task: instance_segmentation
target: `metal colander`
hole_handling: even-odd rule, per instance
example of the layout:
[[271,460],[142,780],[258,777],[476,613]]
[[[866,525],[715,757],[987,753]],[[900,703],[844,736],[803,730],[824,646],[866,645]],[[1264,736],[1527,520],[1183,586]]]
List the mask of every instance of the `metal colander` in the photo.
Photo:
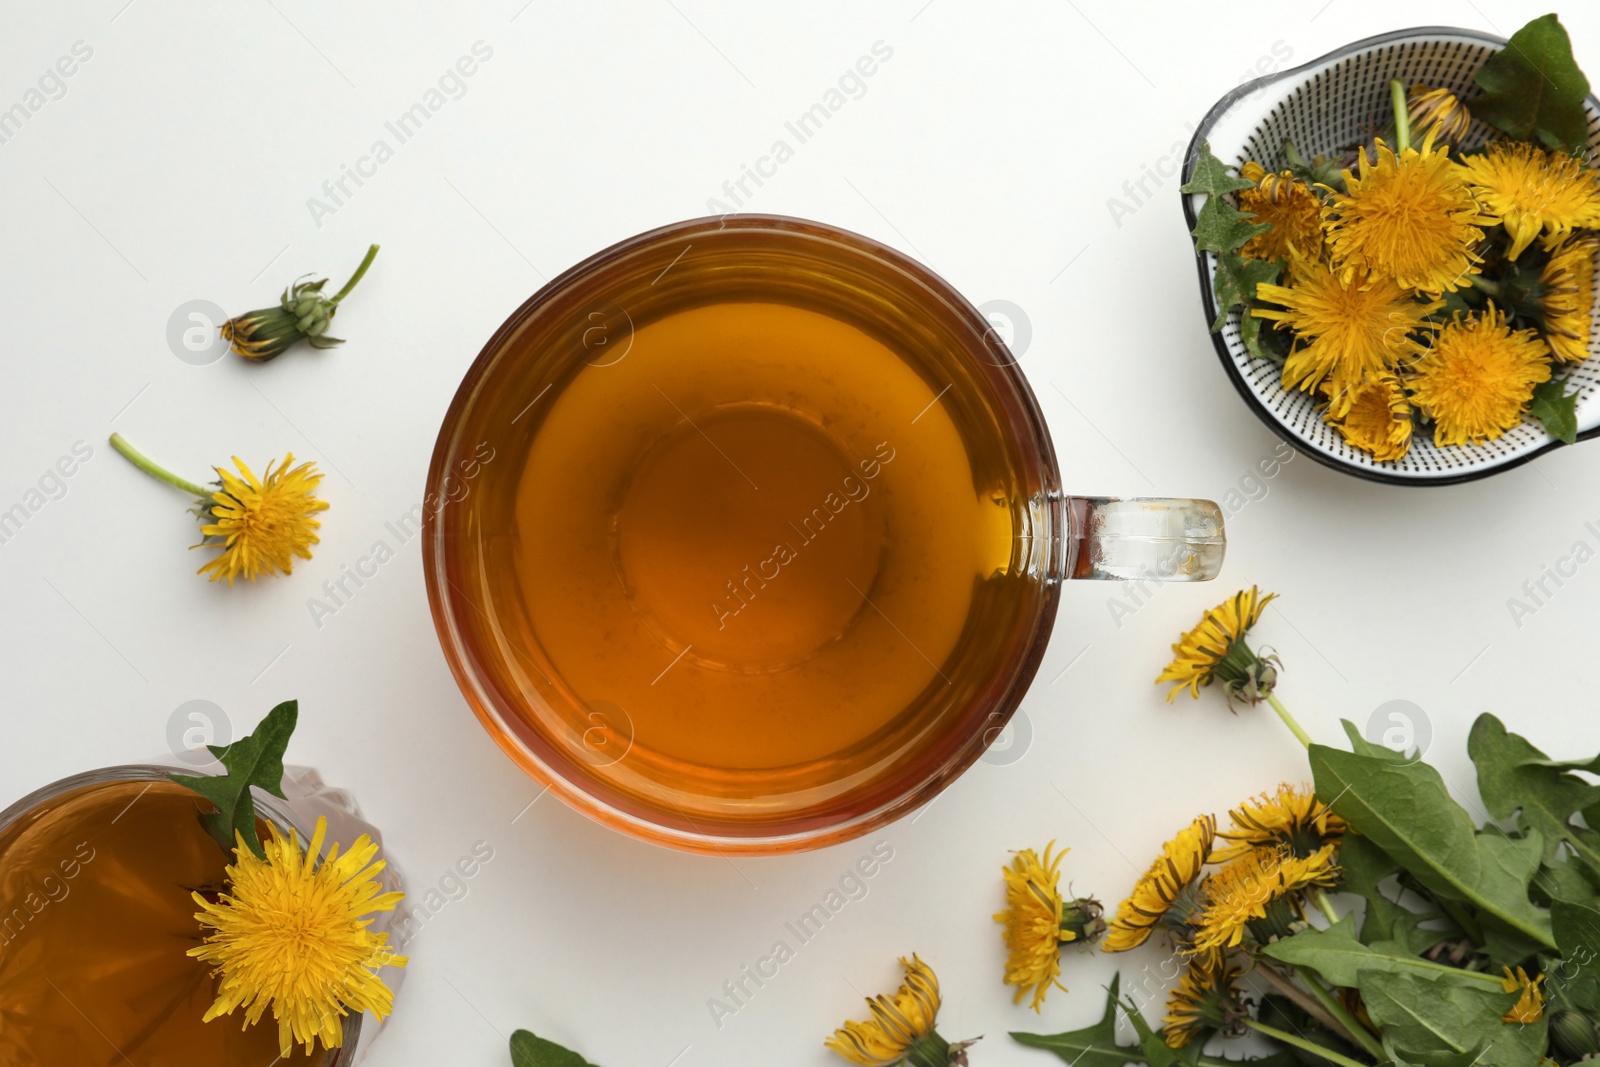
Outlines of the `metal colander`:
[[[1189,147],[1182,178],[1187,183],[1202,141],[1226,164],[1236,167],[1251,159],[1273,172],[1287,167],[1283,146],[1286,138],[1307,158],[1320,154],[1337,157],[1342,148],[1366,141],[1391,120],[1389,82],[1396,77],[1409,87],[1419,83],[1450,90],[1464,98],[1476,94],[1473,77],[1482,64],[1506,43],[1502,38],[1462,28],[1425,27],[1398,31],[1356,42],[1302,66],[1244,83],[1217,102],[1201,122]],[[1474,445],[1437,447],[1427,433],[1417,433],[1407,454],[1398,461],[1380,463],[1349,445],[1325,422],[1311,394],[1282,388],[1280,364],[1250,356],[1240,339],[1238,310],[1213,338],[1221,362],[1248,405],[1265,422],[1300,451],[1325,464],[1372,480],[1403,484],[1448,484],[1475,479],[1519,465],[1560,444],[1531,417],[1495,441]],[[1577,412],[1580,441],[1600,433],[1600,330],[1589,344],[1590,358],[1568,371],[1568,391],[1578,388]],[[1214,254],[1197,253],[1207,327],[1215,319]],[[1591,95],[1586,102],[1591,160],[1600,156],[1600,101]],[[1480,146],[1492,132],[1474,120],[1462,147]],[[1183,193],[1184,213],[1191,229],[1204,196]]]

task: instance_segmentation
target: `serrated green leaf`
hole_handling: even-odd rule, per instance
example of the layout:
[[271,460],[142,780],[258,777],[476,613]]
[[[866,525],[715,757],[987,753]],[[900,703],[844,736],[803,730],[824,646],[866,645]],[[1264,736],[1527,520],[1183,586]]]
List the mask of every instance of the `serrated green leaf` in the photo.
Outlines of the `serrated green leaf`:
[[1438,917],[1420,914],[1377,893],[1368,899],[1360,934],[1360,939],[1376,952],[1403,957],[1419,956],[1439,942],[1443,936],[1440,930],[1422,927],[1421,923]]
[[1212,153],[1208,143],[1202,140],[1189,181],[1180,186],[1180,192],[1188,194],[1203,194],[1212,199],[1220,199],[1226,195],[1252,187],[1254,183],[1231,174],[1228,167]]
[[1369,1015],[1383,1030],[1386,1044],[1406,1062],[1440,1067],[1477,1062],[1481,1067],[1538,1067],[1548,1046],[1545,1024],[1506,1024],[1500,1018],[1518,1000],[1518,994],[1500,991],[1483,984],[1468,985],[1416,974],[1374,971],[1361,973],[1358,987]]
[[1269,360],[1281,364],[1286,357],[1286,351],[1280,351],[1281,346],[1276,346],[1266,339],[1273,333],[1277,333],[1272,324],[1250,313],[1248,307],[1240,320],[1240,328],[1241,340],[1249,354],[1254,358]]
[[1550,147],[1582,151],[1588,143],[1587,114],[1583,103],[1589,92],[1589,82],[1573,58],[1570,39],[1555,14],[1547,14],[1528,23],[1511,36],[1505,48],[1490,58],[1478,71],[1474,80],[1485,92],[1466,103],[1475,118],[1520,140],[1538,140]]
[[1254,186],[1252,182],[1229,174],[1228,169],[1210,150],[1208,143],[1202,142],[1190,180],[1181,186],[1181,192],[1206,195],[1191,233],[1198,251],[1216,253],[1217,261],[1213,274],[1218,314],[1210,329],[1214,333],[1221,330],[1233,308],[1242,304],[1247,308],[1241,327],[1243,341],[1252,354],[1262,358],[1271,358],[1260,346],[1260,324],[1250,321],[1248,310],[1259,283],[1276,281],[1282,268],[1282,263],[1248,259],[1236,252],[1252,238],[1271,229],[1271,224],[1254,222],[1254,216],[1241,211],[1227,199],[1229,194]]
[[1547,433],[1569,445],[1576,442],[1577,427],[1576,404],[1578,392],[1565,393],[1566,379],[1553,377],[1534,387],[1529,413],[1538,419]]
[[1543,765],[1546,755],[1520,735],[1508,732],[1498,717],[1486,712],[1478,717],[1469,732],[1468,753],[1476,767],[1479,792],[1490,815],[1500,820],[1516,817],[1518,829],[1542,835],[1544,849],[1542,863],[1553,864],[1564,842],[1592,863],[1600,863],[1600,852],[1570,819],[1581,809],[1600,802],[1600,786],[1592,785],[1567,771]]
[[581,1055],[555,1043],[539,1037],[526,1030],[518,1029],[512,1035],[509,1043],[513,1067],[595,1067]]
[[1013,1032],[1009,1035],[1021,1045],[1050,1050],[1070,1064],[1078,1064],[1082,1067],[1120,1067],[1128,1063],[1144,1062],[1144,1052],[1137,1046],[1120,1046],[1116,1040],[1116,1014],[1119,1004],[1120,974],[1114,975],[1107,991],[1106,1007],[1100,1020],[1089,1027],[1053,1035]]
[[1470,817],[1453,799],[1437,771],[1422,760],[1403,762],[1312,745],[1309,752],[1317,796],[1330,798],[1331,808],[1437,897],[1468,902],[1482,916],[1497,921],[1547,947],[1554,947],[1548,913],[1536,907],[1528,897],[1528,886],[1538,867],[1542,845],[1536,835],[1520,842],[1495,832],[1478,833]]
[[[1589,865],[1580,860],[1563,858],[1542,865],[1532,884],[1537,899],[1547,906],[1555,899],[1564,899],[1574,901],[1584,901],[1600,895],[1600,881]],[[1592,846],[1596,835],[1591,831],[1583,831],[1583,839]]]
[[1552,923],[1558,947],[1562,956],[1562,962],[1569,971],[1600,979],[1600,910],[1592,904],[1557,899],[1552,904]]
[[1340,846],[1338,859],[1344,874],[1340,889],[1369,898],[1379,894],[1379,884],[1399,871],[1398,864],[1372,842],[1358,834],[1347,833]]
[[1135,1004],[1123,1000],[1120,1004],[1139,1040],[1139,1047],[1149,1067],[1195,1067],[1204,1042],[1199,1040],[1192,1041],[1182,1048],[1174,1049],[1167,1045],[1163,1033],[1151,1027]]
[[1381,951],[1358,940],[1353,915],[1346,915],[1327,929],[1310,927],[1261,947],[1262,954],[1284,963],[1311,968],[1332,984],[1347,987],[1356,987],[1361,973],[1368,971],[1436,976],[1444,981],[1477,985],[1498,983],[1477,973],[1444,966],[1412,955]]
[[1235,306],[1244,305],[1248,316],[1249,304],[1253,300],[1258,284],[1276,282],[1282,267],[1281,262],[1257,260],[1243,257],[1234,252],[1223,252],[1218,255],[1214,275],[1214,282],[1218,315],[1211,328],[1211,333],[1219,332]]
[[202,823],[228,854],[235,848],[235,831],[255,855],[265,858],[257,833],[255,804],[250,791],[252,786],[261,788],[274,796],[284,798],[281,784],[284,772],[282,758],[297,722],[298,706],[294,699],[275,706],[261,721],[254,732],[226,746],[207,746],[226,769],[227,774],[212,776],[168,775],[172,780],[210,800],[217,810],[202,817]]
[[1489,971],[1497,972],[1506,967],[1531,966],[1535,955],[1548,951],[1548,947],[1520,932],[1506,927],[1496,922],[1490,921],[1481,923],[1481,941],[1480,948]]
[[1350,720],[1341,720],[1341,725],[1354,753],[1394,762],[1407,762],[1407,757],[1404,753],[1375,742],[1369,741]]
[[1200,209],[1195,226],[1191,233],[1197,249],[1219,253],[1236,251],[1252,238],[1271,229],[1271,224],[1253,222],[1254,216],[1243,213],[1221,198],[1211,197]]

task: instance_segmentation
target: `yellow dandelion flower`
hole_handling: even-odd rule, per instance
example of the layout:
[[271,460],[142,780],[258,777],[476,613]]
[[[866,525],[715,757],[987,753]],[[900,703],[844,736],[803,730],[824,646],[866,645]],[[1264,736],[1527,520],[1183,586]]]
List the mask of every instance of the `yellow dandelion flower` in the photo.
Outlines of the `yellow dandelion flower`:
[[1519,424],[1531,401],[1534,386],[1551,378],[1550,352],[1533,329],[1513,331],[1505,323],[1504,315],[1491,305],[1485,311],[1464,320],[1459,317],[1440,332],[1432,349],[1417,363],[1411,385],[1413,403],[1435,422],[1434,441],[1441,446],[1493,440]]
[[322,476],[311,462],[292,467],[294,458],[291,452],[275,470],[270,462],[263,478],[258,479],[238,457],[232,457],[239,474],[216,467],[222,486],[213,492],[200,531],[208,538],[201,546],[221,546],[221,553],[199,570],[213,581],[225,580],[231,585],[237,576],[253,582],[262,575],[291,574],[294,557],[310,560],[310,546],[319,543],[320,522],[312,516],[330,506],[314,496]]
[[1105,952],[1127,951],[1144,943],[1186,889],[1196,881],[1212,849],[1216,832],[1215,816],[1201,815],[1164,845],[1162,853],[1135,885],[1129,897],[1121,903],[1102,945]]
[[1580,362],[1587,358],[1592,326],[1591,313],[1596,254],[1600,241],[1588,234],[1563,238],[1551,243],[1550,257],[1541,273],[1539,305],[1544,327],[1543,335],[1555,358],[1567,362]]
[[1324,414],[1326,421],[1335,428],[1350,445],[1369,453],[1379,462],[1398,460],[1409,450],[1413,428],[1411,406],[1402,383],[1392,374],[1385,373],[1367,376],[1346,390]]
[[1514,261],[1539,234],[1562,235],[1574,229],[1600,226],[1600,185],[1593,171],[1565,150],[1548,151],[1525,141],[1499,140],[1491,143],[1483,153],[1463,158],[1461,163],[1468,185],[1485,209],[1498,217],[1513,240],[1507,256]]
[[1428,316],[1442,306],[1440,301],[1423,302],[1415,299],[1413,293],[1385,276],[1374,276],[1359,266],[1336,270],[1320,262],[1294,258],[1291,285],[1259,284],[1257,299],[1281,306],[1283,310],[1259,308],[1253,314],[1294,332],[1296,340],[1283,368],[1283,386],[1311,391],[1328,387],[1334,398],[1334,410],[1341,410],[1348,390],[1363,379],[1413,362],[1425,348],[1417,338],[1433,328]]
[[1332,886],[1340,873],[1333,859],[1337,846],[1329,843],[1307,857],[1296,857],[1287,850],[1253,850],[1232,861],[1207,878],[1202,888],[1203,904],[1195,920],[1196,930],[1192,948],[1198,952],[1217,951],[1240,944],[1251,922],[1261,919],[1275,927],[1274,932],[1287,934],[1282,914],[1271,914],[1280,903],[1298,913],[1297,894],[1313,888]]
[[1050,986],[1066,987],[1060,983],[1059,951],[1062,943],[1094,941],[1104,930],[1099,902],[1089,899],[1065,900],[1059,888],[1059,865],[1067,849],[1053,855],[1054,842],[1049,843],[1042,859],[1032,848],[1015,852],[1012,866],[1001,869],[1005,880],[1006,908],[992,917],[1005,926],[1004,937],[1008,952],[1004,983],[1017,987],[1013,1002],[1018,1004],[1032,987],[1032,1009],[1039,1011]]
[[1347,828],[1346,822],[1317,798],[1309,786],[1297,787],[1283,782],[1273,796],[1265,793],[1246,801],[1238,808],[1231,810],[1232,829],[1217,836],[1230,843],[1214,851],[1209,858],[1210,863],[1225,863],[1254,851],[1287,849],[1290,855],[1304,857],[1319,851],[1327,845],[1340,843]]
[[850,1062],[868,1067],[887,1067],[911,1058],[919,1065],[965,1062],[964,1049],[970,1042],[950,1044],[937,1034],[935,1026],[941,1002],[938,982],[933,970],[914,953],[911,960],[899,959],[907,977],[894,996],[882,995],[867,1000],[872,1017],[862,1022],[848,1021],[824,1042],[825,1046]]
[[1448,90],[1419,84],[1411,88],[1406,105],[1412,132],[1425,138],[1431,135],[1439,144],[1456,145],[1465,137],[1471,122],[1471,115],[1464,103],[1453,93]]
[[1336,263],[1342,268],[1360,268],[1404,287],[1432,293],[1457,289],[1468,275],[1478,272],[1482,264],[1476,248],[1496,218],[1480,209],[1464,179],[1462,168],[1449,159],[1447,147],[1435,148],[1431,135],[1418,148],[1407,148],[1398,156],[1379,139],[1376,146],[1376,163],[1362,150],[1358,175],[1343,171],[1347,192],[1334,191],[1323,212],[1326,237]]
[[1544,995],[1540,987],[1544,974],[1530,980],[1523,968],[1519,967],[1514,970],[1506,966],[1502,983],[1506,993],[1520,992],[1519,1000],[1501,1016],[1504,1023],[1536,1023],[1544,1019]]
[[1276,594],[1263,594],[1253,585],[1206,612],[1197,626],[1185,634],[1172,647],[1174,658],[1158,677],[1155,683],[1175,682],[1165,697],[1170,704],[1185,687],[1197,699],[1200,686],[1210,686],[1214,678],[1222,678],[1230,703],[1236,697],[1254,701],[1259,695],[1270,691],[1276,679],[1275,657],[1258,657],[1248,646],[1245,638]]
[[1319,255],[1322,247],[1321,200],[1305,183],[1295,179],[1289,171],[1269,174],[1259,163],[1247,162],[1240,169],[1240,177],[1257,184],[1255,188],[1241,190],[1238,195],[1240,209],[1253,215],[1258,223],[1269,223],[1273,228],[1252,238],[1240,249],[1243,256],[1262,260],[1289,260],[1291,247],[1304,257],[1313,258]]
[[1227,960],[1225,953],[1203,953],[1191,959],[1177,986],[1170,993],[1163,1022],[1163,1038],[1170,1048],[1184,1048],[1197,1038],[1204,1038],[1217,1031],[1234,1037],[1243,1032],[1242,1022],[1245,1013],[1236,982],[1243,969]]
[[239,837],[233,864],[226,868],[228,887],[215,902],[195,892],[193,899],[202,909],[195,918],[210,930],[203,944],[187,953],[211,964],[219,981],[217,997],[203,1019],[208,1022],[243,1007],[246,1028],[258,1022],[269,1005],[278,1024],[281,1055],[288,1057],[297,1041],[311,1054],[319,1038],[325,1048],[338,1048],[342,1042],[342,1017],[352,1010],[384,1017],[391,1011],[393,995],[376,972],[384,966],[404,967],[408,961],[387,946],[387,935],[371,933],[369,914],[393,910],[404,894],[382,892],[376,877],[386,864],[373,861],[378,847],[364,834],[342,856],[336,843],[319,864],[327,820],[320,818],[304,853],[294,830],[286,840],[273,825],[263,847],[266,859],[257,858]]

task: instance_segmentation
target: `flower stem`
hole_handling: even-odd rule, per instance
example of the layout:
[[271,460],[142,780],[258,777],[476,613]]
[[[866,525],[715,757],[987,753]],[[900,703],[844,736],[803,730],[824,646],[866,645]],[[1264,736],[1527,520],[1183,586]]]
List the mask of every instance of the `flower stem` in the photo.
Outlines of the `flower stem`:
[[1344,1007],[1332,993],[1323,986],[1317,976],[1308,967],[1296,967],[1297,972],[1317,1000],[1339,1023],[1341,1028],[1367,1052],[1380,1062],[1386,1059],[1382,1047],[1369,1031]]
[[1397,154],[1405,152],[1410,146],[1410,122],[1406,91],[1400,79],[1394,79],[1389,83],[1393,105],[1396,130]]
[[1266,696],[1267,701],[1288,728],[1305,748],[1309,748],[1313,741],[1273,692],[1268,692]]
[[[1341,1024],[1317,1001],[1275,968],[1264,963],[1258,958],[1253,972],[1280,994],[1304,1010],[1309,1017],[1336,1033],[1341,1033]],[[1354,1042],[1353,1034],[1349,1039]]]
[[1492,297],[1502,297],[1503,292],[1501,284],[1489,279],[1474,276],[1466,280],[1476,289]]
[[1330,924],[1337,924],[1341,918],[1333,908],[1326,895],[1320,888],[1312,887],[1311,898],[1325,917],[1329,920]]
[[193,495],[202,501],[209,500],[213,493],[164,469],[132,446],[118,433],[113,433],[110,438],[110,444],[120,453],[138,468],[158,479]]
[[1280,1042],[1313,1054],[1341,1067],[1370,1067],[1357,1060],[1341,1055],[1313,1042],[1262,1023],[1254,1019],[1246,1018],[1243,1023],[1249,1028]]
[[336,305],[341,302],[344,297],[348,295],[364,276],[374,260],[379,250],[379,244],[373,244],[369,248],[363,260],[355,272],[343,287],[332,297],[330,302]]

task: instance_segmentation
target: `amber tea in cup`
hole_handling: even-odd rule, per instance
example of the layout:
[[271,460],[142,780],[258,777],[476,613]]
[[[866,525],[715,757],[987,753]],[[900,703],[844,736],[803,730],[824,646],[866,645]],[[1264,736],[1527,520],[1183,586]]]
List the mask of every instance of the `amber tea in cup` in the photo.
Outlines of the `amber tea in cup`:
[[203,937],[191,892],[214,892],[222,886],[227,857],[199,822],[210,803],[166,778],[164,768],[133,766],[91,772],[38,791],[0,816],[0,1066],[83,1067],[135,1063],[142,1067],[265,1067],[270,1064],[336,1067],[353,1051],[360,1018],[345,1019],[346,1049],[307,1055],[300,1046],[280,1061],[277,1026],[270,1016],[245,1030],[241,1012],[201,1022],[217,993],[210,965],[186,955]]
[[1076,570],[1106,576],[1089,546],[1091,528],[1121,524],[1179,578],[1209,577],[1221,555],[1220,515],[1189,502],[1084,502],[1076,514],[1060,496],[1053,452],[1038,407],[1003,343],[969,305],[926,269],[859,236],[796,220],[742,216],[670,226],[614,247],[550,283],[490,340],[448,413],[430,473],[426,572],[441,638],[464,692],[504,749],[567,800],[610,824],[679,848],[779,852],[850,837],[924,802],[975,758],[1015,708],[1039,661],[1057,603],[1056,582]]

